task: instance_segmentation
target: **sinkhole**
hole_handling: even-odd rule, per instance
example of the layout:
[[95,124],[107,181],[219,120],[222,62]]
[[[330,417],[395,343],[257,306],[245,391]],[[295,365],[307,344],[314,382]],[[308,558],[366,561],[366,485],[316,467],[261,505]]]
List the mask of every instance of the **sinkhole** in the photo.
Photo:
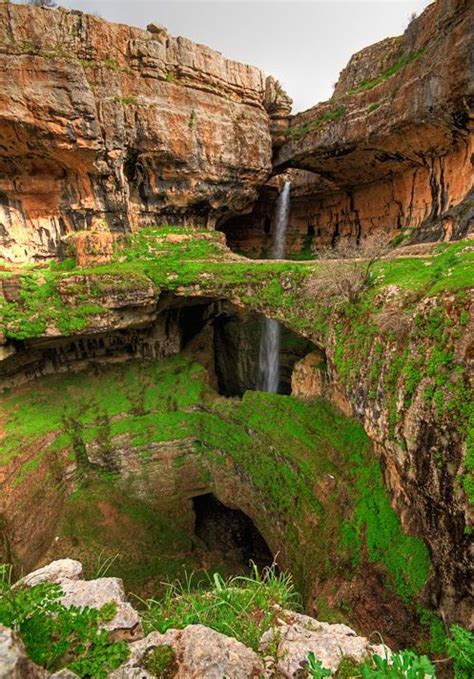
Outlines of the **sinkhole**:
[[195,534],[204,544],[208,550],[219,555],[219,560],[237,572],[248,569],[250,562],[255,563],[260,569],[273,564],[273,556],[264,538],[247,515],[240,510],[227,507],[211,493],[198,496],[193,498],[193,507],[195,515]]

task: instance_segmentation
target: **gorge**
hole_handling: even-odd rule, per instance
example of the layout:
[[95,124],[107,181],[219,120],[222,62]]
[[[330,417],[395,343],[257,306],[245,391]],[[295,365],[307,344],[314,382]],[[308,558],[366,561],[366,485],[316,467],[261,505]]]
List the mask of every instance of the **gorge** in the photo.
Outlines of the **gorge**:
[[[349,624],[367,641],[376,630],[394,651],[409,647],[440,661],[439,676],[453,674],[452,630],[473,626],[472,598],[474,279],[472,164],[472,13],[468,0],[436,0],[402,34],[357,52],[342,72],[331,100],[291,116],[291,101],[274,78],[152,24],[144,31],[76,11],[0,3],[0,545],[2,562],[12,565],[14,579],[53,560],[78,559],[88,581],[103,575],[104,565],[143,601],[165,596],[165,584],[192,572],[251,577],[251,562],[291,576],[305,612],[323,622]],[[265,651],[256,649],[259,670],[226,669],[227,677],[263,676],[262,662],[285,612],[272,629],[261,609],[254,614]],[[310,676],[304,666],[264,676]],[[178,669],[177,678],[206,675]],[[285,654],[274,652],[275,668]]]

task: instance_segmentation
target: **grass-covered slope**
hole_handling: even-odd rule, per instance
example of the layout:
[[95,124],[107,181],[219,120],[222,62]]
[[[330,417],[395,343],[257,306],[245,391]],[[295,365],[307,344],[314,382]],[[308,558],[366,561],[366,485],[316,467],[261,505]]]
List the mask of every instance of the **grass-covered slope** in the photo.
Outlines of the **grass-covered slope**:
[[[84,268],[72,261],[1,273],[18,289],[15,300],[2,303],[2,331],[7,342],[45,336],[85,334],[96,330],[113,331],[117,321],[112,311],[121,305],[141,311],[164,292],[182,296],[231,299],[283,321],[288,327],[310,338],[325,350],[330,379],[343,394],[375,444],[390,481],[392,502],[429,545],[441,592],[461,598],[468,580],[469,498],[473,499],[473,410],[470,360],[474,248],[471,241],[437,245],[427,255],[384,259],[373,264],[368,282],[353,300],[330,295],[318,284],[333,268],[335,277],[354,262],[287,262],[251,261],[231,255],[215,233],[164,228],[145,229],[119,243],[110,263]],[[425,553],[395,537],[400,525],[390,506],[363,429],[353,423],[340,425],[336,412],[324,403],[318,408],[281,397],[249,392],[240,403],[223,401],[200,386],[194,400],[182,408],[168,377],[154,402],[159,404],[151,413],[146,389],[130,395],[110,377],[94,398],[88,390],[83,410],[74,387],[70,399],[72,430],[61,424],[63,441],[55,441],[44,431],[45,446],[68,451],[71,439],[79,459],[89,445],[110,461],[108,440],[114,437],[134,446],[173,440],[198,451],[205,467],[195,472],[204,485],[221,466],[224,477],[233,470],[266,499],[259,520],[287,548],[286,556],[295,566],[297,580],[309,582],[306,569],[325,564],[326,572],[334,572],[333,556],[346,566],[364,557],[382,562],[401,596],[410,598],[424,583],[428,567]],[[31,442],[23,448],[25,458],[13,475],[12,488],[42,464],[38,459],[45,447]],[[60,400],[56,397],[35,416],[49,428]],[[335,490],[315,482],[325,472],[345,481]],[[68,393],[68,384],[81,376],[50,378],[61,394]],[[103,390],[111,387],[104,406],[95,402]],[[3,459],[14,454],[7,440]],[[333,504],[330,511],[322,511],[323,500]],[[325,537],[320,541],[311,540],[315,530]],[[302,553],[312,555],[302,564]],[[287,512],[287,520],[274,520]],[[117,412],[107,412],[117,402]],[[42,428],[31,424],[33,432]]]
[[[102,369],[95,375],[83,373],[42,378],[4,398],[5,430],[1,463],[17,470],[13,484],[21,495],[27,494],[36,474],[50,473],[56,464],[75,464],[75,492],[66,500],[61,522],[62,536],[93,569],[101,548],[105,548],[104,558],[121,551],[113,570],[124,577],[131,588],[138,589],[150,580],[176,575],[182,565],[194,567],[190,537],[176,519],[172,521],[159,501],[160,481],[153,481],[155,494],[144,492],[155,464],[165,477],[172,473],[176,479],[191,473],[190,461],[201,469],[201,490],[215,488],[222,495],[237,478],[241,484],[241,498],[254,512],[253,519],[269,543],[282,552],[283,560],[292,568],[299,588],[310,587],[314,578],[328,579],[339,573],[346,576],[365,561],[380,563],[387,575],[387,584],[407,602],[421,591],[429,572],[428,552],[422,542],[404,534],[383,486],[379,464],[371,455],[369,441],[360,424],[337,413],[329,403],[320,399],[305,404],[290,397],[247,391],[242,401],[222,399],[207,386],[203,367],[183,357],[155,362],[134,362],[118,367]],[[174,442],[178,451],[170,462],[162,456],[168,442]],[[190,453],[178,446],[183,440],[191,443]],[[116,463],[119,449],[121,461],[129,456],[129,465]],[[105,500],[109,508],[105,517],[99,508]],[[123,523],[123,534],[116,524]]]
[[456,431],[450,448],[468,446],[461,465],[459,456],[444,461],[455,466],[460,488],[473,500],[474,417],[468,368],[468,347],[473,320],[471,309],[474,281],[474,247],[471,240],[438,245],[426,256],[409,256],[380,260],[372,266],[370,283],[354,303],[326,296],[317,286],[320,277],[333,267],[335,278],[342,267],[352,267],[351,262],[340,263],[252,261],[233,256],[222,243],[221,234],[165,227],[144,229],[117,244],[115,254],[109,263],[87,268],[76,266],[74,259],[12,271],[0,271],[1,278],[14,278],[18,289],[15,301],[0,301],[0,329],[6,341],[94,332],[99,327],[105,331],[114,329],[118,321],[112,312],[114,305],[145,306],[162,292],[232,299],[283,321],[286,326],[310,338],[324,347],[341,383],[352,398],[357,390],[365,408],[381,410],[385,415],[374,424],[380,442],[388,437],[403,449],[410,446],[404,431],[404,419],[411,405],[422,401],[429,417],[439,421],[443,419]]
[[[219,233],[193,231],[179,228],[164,227],[143,229],[120,243],[111,262],[90,267],[77,267],[74,259],[8,270],[8,266],[0,272],[1,279],[18,277],[19,291],[16,301],[3,301],[0,309],[1,328],[6,339],[24,339],[38,337],[55,328],[60,334],[71,335],[93,328],[98,316],[108,310],[103,304],[105,297],[113,292],[130,293],[148,289],[151,283],[158,295],[161,291],[219,295],[236,294],[244,303],[281,318],[288,326],[306,333],[319,333],[327,324],[327,304],[318,305],[318,300],[308,293],[305,282],[317,276],[321,266],[316,262],[255,261],[233,256],[222,243]],[[466,241],[437,247],[431,255],[381,260],[374,265],[374,284],[364,298],[368,301],[388,285],[395,285],[411,293],[412,297],[427,298],[446,292],[458,293],[473,287],[474,250]]]

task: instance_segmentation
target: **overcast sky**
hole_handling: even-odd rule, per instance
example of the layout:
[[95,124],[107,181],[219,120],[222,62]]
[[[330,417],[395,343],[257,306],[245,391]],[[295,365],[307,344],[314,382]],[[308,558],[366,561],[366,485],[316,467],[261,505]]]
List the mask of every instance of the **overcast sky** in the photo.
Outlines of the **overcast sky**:
[[419,13],[429,4],[429,0],[257,0],[206,0],[59,0],[61,5],[96,13],[106,19],[144,27],[152,21],[165,25],[171,34],[184,36],[218,50],[228,57],[260,67],[268,74],[277,77],[294,101],[293,112],[303,110],[330,97],[339,73],[353,53],[376,41],[402,33],[413,12]]

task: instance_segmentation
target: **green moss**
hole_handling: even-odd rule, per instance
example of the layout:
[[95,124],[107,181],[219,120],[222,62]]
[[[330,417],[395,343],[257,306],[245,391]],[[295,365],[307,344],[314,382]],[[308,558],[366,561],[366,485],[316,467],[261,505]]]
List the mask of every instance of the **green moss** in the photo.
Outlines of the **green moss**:
[[402,70],[409,64],[418,60],[423,56],[425,49],[423,48],[416,51],[409,52],[401,57],[392,65],[375,78],[363,81],[353,88],[349,90],[346,94],[351,95],[364,91],[370,90],[379,84],[387,80]]
[[144,664],[146,670],[148,670],[152,675],[162,679],[170,679],[175,675],[176,655],[172,647],[168,645],[162,645],[155,648],[146,656]]
[[[312,580],[304,577],[311,569],[328,578],[335,569],[352,569],[362,562],[366,544],[370,560],[382,563],[394,588],[403,597],[413,596],[422,587],[428,566],[426,549],[420,541],[404,536],[384,490],[378,462],[372,459],[368,438],[359,424],[340,415],[322,398],[306,404],[286,396],[248,391],[240,402],[219,397],[207,386],[204,368],[182,357],[155,362],[132,362],[95,373],[42,378],[40,387],[5,397],[6,429],[3,463],[49,432],[57,432],[57,439],[39,453],[49,457],[73,443],[84,456],[85,446],[93,442],[105,468],[114,471],[115,437],[126,435],[134,446],[143,447],[142,463],[146,466],[148,445],[153,442],[190,440],[199,459],[203,484],[211,481],[215,467],[228,466],[246,478],[263,503],[262,530],[273,531],[275,521],[284,527],[284,541],[299,587]],[[108,553],[121,552],[115,568],[131,588],[137,588],[149,577],[164,579],[181,571],[183,563],[192,564],[188,557],[178,562],[172,554],[190,552],[189,538],[172,527],[158,505],[135,498],[114,474],[97,477],[97,472],[83,464],[86,477],[93,479],[73,495],[67,503],[62,536],[89,546],[92,555],[105,546]],[[111,531],[109,523],[102,524],[100,504],[105,498],[110,512],[132,520],[134,534],[143,540],[138,550],[136,539],[127,546],[131,529]],[[334,489],[323,502],[313,491],[314,480],[328,474],[336,480]],[[305,540],[307,547],[302,555],[300,530],[317,519],[318,540]],[[23,467],[17,482],[21,486],[39,465],[39,456]],[[183,454],[177,456],[173,468],[178,475],[187,462]]]
[[126,105],[138,105],[138,99],[135,95],[131,95],[129,96],[120,96],[114,97],[114,101],[121,104]]
[[318,117],[300,125],[291,126],[285,130],[285,134],[291,138],[296,140],[301,138],[309,132],[314,130],[319,129],[328,123],[339,120],[345,116],[347,112],[346,107],[341,105],[336,108],[329,111]]

